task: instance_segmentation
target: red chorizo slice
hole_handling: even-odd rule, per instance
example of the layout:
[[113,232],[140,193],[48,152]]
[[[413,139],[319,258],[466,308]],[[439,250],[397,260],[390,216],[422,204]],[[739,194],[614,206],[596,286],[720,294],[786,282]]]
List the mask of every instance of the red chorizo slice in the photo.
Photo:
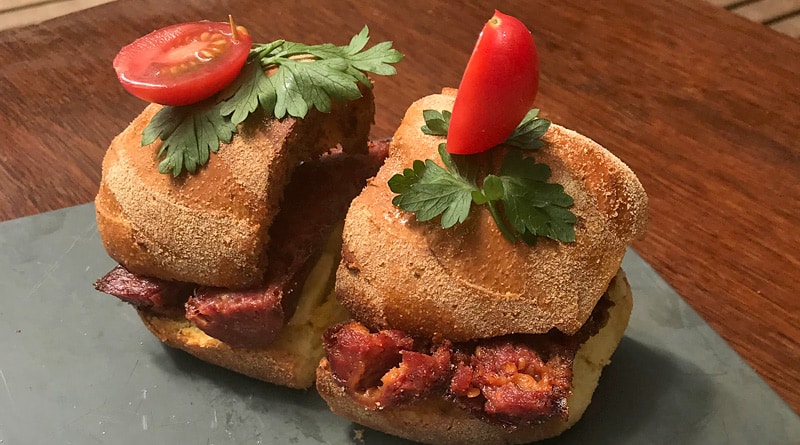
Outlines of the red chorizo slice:
[[265,347],[274,341],[284,325],[284,313],[279,292],[272,288],[266,288],[243,291],[231,291],[223,288],[197,288],[196,294],[187,300],[185,316],[207,334],[233,346],[254,348]]
[[141,309],[147,309],[162,314],[171,315],[182,312],[184,303],[193,292],[194,284],[171,281],[137,275],[132,273],[122,266],[118,265],[104,276],[96,281],[94,285],[96,290],[115,296],[123,301]]

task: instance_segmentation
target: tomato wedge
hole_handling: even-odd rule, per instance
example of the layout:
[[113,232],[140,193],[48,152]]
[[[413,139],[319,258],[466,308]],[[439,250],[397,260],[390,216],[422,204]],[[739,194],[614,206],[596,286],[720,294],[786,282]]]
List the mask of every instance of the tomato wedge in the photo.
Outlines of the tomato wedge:
[[538,53],[531,33],[523,23],[514,17],[495,11],[494,15],[485,25],[477,41],[462,78],[452,111],[447,140],[447,152],[454,154],[471,154],[483,152],[505,141],[531,108],[537,93],[539,80]]
[[231,23],[203,21],[173,25],[155,31],[136,40],[123,48],[114,59],[113,66],[123,87],[133,95],[149,102],[175,106],[191,104],[210,97],[221,90],[235,79],[246,61],[252,44],[252,38],[244,27],[236,27]]

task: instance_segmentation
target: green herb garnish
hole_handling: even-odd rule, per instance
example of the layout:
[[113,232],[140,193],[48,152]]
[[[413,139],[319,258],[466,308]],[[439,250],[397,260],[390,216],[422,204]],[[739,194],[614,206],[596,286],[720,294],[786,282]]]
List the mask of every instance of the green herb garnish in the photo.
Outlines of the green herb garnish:
[[448,132],[451,115],[452,114],[449,110],[444,110],[440,112],[435,110],[423,110],[423,116],[425,120],[425,125],[420,129],[423,133],[431,135],[446,136]]
[[[540,139],[549,127],[551,121],[537,117],[538,109],[529,112],[503,145],[510,147],[497,174],[488,174],[479,182],[475,155],[452,155],[446,152],[446,143],[439,144],[438,149],[444,168],[429,159],[423,161],[417,160],[401,174],[394,175],[388,182],[390,189],[398,195],[391,202],[404,210],[415,213],[418,220],[427,221],[441,215],[441,227],[449,228],[466,220],[473,204],[487,206],[502,234],[511,242],[522,240],[531,246],[539,235],[563,242],[575,242],[574,224],[578,220],[568,208],[573,205],[573,200],[559,184],[547,183],[552,171],[546,164],[536,163],[531,156],[523,156],[522,150],[535,150],[545,145]],[[425,134],[446,136],[449,125],[450,111],[424,110],[425,125],[421,129]]]
[[[246,64],[235,81],[215,97],[201,103],[178,107],[164,106],[143,131],[142,145],[148,145],[160,138],[163,143],[158,155],[161,160],[158,167],[160,173],[170,173],[177,177],[185,171],[193,172],[208,161],[210,153],[218,150],[221,143],[228,143],[237,130],[237,126],[246,120],[248,116],[260,108],[279,119],[288,116],[303,118],[312,107],[322,112],[330,112],[334,101],[349,101],[361,97],[358,84],[372,88],[366,73],[391,76],[397,72],[391,64],[402,60],[402,54],[392,48],[392,42],[383,42],[364,50],[370,35],[366,25],[345,47],[330,44],[308,45],[280,40],[266,44],[254,44]],[[270,77],[264,73],[268,69],[276,69]]]
[[220,113],[221,104],[208,101],[199,104],[188,106],[165,106],[154,116],[143,131],[141,142],[143,146],[151,144],[159,137],[163,142],[158,153],[159,162],[158,169],[160,173],[172,173],[176,178],[185,170],[195,172],[198,167],[207,164],[211,152],[217,152],[221,142],[230,143],[237,126]]
[[459,174],[452,162],[452,158],[445,150],[445,144],[439,144],[439,151],[446,168],[441,167],[430,159],[424,161],[416,160],[413,164],[413,168],[405,169],[403,173],[394,175],[388,182],[391,190],[399,195],[392,200],[393,204],[403,209],[417,214],[417,219],[421,221],[428,221],[442,214],[441,224],[443,228],[449,228],[458,223],[464,222],[469,212],[473,198],[473,194],[482,192],[477,186],[465,177]]
[[540,141],[552,123],[549,120],[538,117],[539,109],[532,109],[526,115],[521,122],[507,139],[504,144],[523,150],[536,150],[544,146],[544,142]]

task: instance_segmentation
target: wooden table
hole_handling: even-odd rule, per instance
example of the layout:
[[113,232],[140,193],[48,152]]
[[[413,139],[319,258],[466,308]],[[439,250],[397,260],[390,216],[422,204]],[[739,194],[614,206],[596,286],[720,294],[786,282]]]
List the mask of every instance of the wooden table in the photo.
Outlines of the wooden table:
[[142,34],[172,23],[203,19],[224,20],[229,12],[250,29],[256,41],[291,40],[344,43],[366,23],[371,28],[374,42],[390,39],[406,56],[396,77],[377,79],[375,91],[378,110],[373,135],[390,136],[407,106],[418,97],[457,85],[475,39],[494,8],[518,16],[532,28],[540,50],[542,79],[538,105],[553,120],[590,136],[618,155],[636,171],[651,196],[650,236],[633,247],[739,352],[796,411],[800,412],[800,176],[800,42],[696,0],[623,0],[602,3],[566,0],[557,8],[545,1],[477,1],[454,7],[443,1],[408,1],[401,7],[377,2],[207,1],[122,0],[42,24],[0,32],[0,221],[91,201],[99,184],[101,159],[109,142],[145,105],[121,90],[110,65],[117,49]]

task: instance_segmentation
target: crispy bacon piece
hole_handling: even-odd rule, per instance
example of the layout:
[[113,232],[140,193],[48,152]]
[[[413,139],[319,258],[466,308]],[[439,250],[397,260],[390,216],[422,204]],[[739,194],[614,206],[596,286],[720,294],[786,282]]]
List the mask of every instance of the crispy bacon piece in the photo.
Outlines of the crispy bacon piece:
[[329,329],[324,336],[325,351],[336,379],[363,405],[373,409],[403,403],[408,403],[443,385],[450,374],[450,360],[452,346],[448,341],[436,346],[432,354],[415,351],[414,339],[396,330],[388,330],[372,333],[360,323],[351,322]]
[[372,334],[365,326],[357,322],[352,322],[336,326],[326,331],[323,337],[323,342],[326,356],[331,365],[336,379],[352,393],[358,393],[379,385],[383,375],[400,362],[402,358],[401,351],[411,349],[413,345],[413,339],[397,330],[387,330]]
[[176,282],[141,276],[132,273],[122,266],[118,265],[104,276],[96,281],[94,285],[96,290],[112,295],[138,308],[150,310],[160,314],[173,315],[182,311],[184,303],[194,290],[194,285],[188,283]]
[[[445,340],[435,347],[418,348],[414,339],[396,330],[388,330],[372,333],[360,323],[351,322],[331,329],[324,336],[325,351],[333,374],[355,399],[365,406],[372,409],[411,402],[433,393],[443,397],[450,394],[463,406],[485,419],[511,425],[540,422],[556,416],[566,417],[566,398],[570,395],[574,350],[562,345],[530,340],[538,336],[509,336],[458,345],[454,354],[452,344]],[[535,347],[533,343],[544,343],[546,347]]]
[[512,426],[541,423],[555,417],[568,418],[567,399],[571,393],[574,358],[581,345],[605,326],[609,315],[608,310],[613,304],[607,294],[603,294],[586,323],[571,337],[554,330],[546,334],[534,335],[513,335],[482,340],[468,344],[458,345],[458,353],[454,354],[455,371],[450,386],[450,392],[463,407],[488,420]]
[[402,359],[399,365],[389,370],[381,379],[381,386],[370,396],[374,404],[380,407],[412,402],[425,396],[434,390],[446,385],[447,380],[451,374],[451,367],[452,345],[449,341],[445,341],[436,346],[431,354],[407,350],[401,351]]
[[568,413],[566,399],[571,394],[572,368],[575,350],[555,343],[541,349],[526,341],[526,336],[510,336],[481,341],[471,354],[461,354],[449,389],[464,406],[480,415],[501,423],[512,425],[540,423],[556,416],[566,419]]
[[482,419],[512,427],[543,422],[555,417],[568,418],[566,401],[571,393],[573,373],[573,361],[579,347],[605,325],[612,303],[605,294],[583,327],[574,336],[567,336],[556,331],[538,335],[511,335],[456,344],[445,340],[432,347],[432,342],[414,339],[400,331],[388,330],[372,333],[363,325],[354,321],[329,329],[324,336],[324,348],[334,377],[347,389],[348,393],[367,408],[374,409],[407,403],[428,396],[442,397],[452,400]]

